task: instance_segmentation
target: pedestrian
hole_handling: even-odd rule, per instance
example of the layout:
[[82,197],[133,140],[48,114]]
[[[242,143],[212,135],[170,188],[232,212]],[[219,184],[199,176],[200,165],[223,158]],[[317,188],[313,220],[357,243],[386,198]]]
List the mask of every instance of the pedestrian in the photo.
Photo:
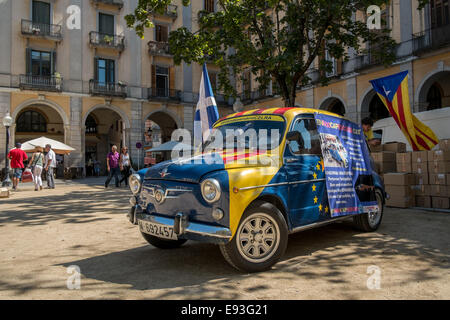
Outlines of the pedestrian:
[[42,175],[44,159],[43,148],[38,146],[37,148],[36,146],[36,152],[34,152],[28,166],[28,168],[32,167],[33,176],[33,180],[35,184],[35,191],[42,190],[42,184],[43,186],[41,174]]
[[22,170],[24,167],[23,161],[28,159],[28,157],[25,152],[21,149],[21,143],[17,143],[15,144],[16,148],[11,150],[10,151],[7,155],[7,159],[11,159],[11,168],[13,171],[13,190],[16,190],[19,182],[22,175]]
[[120,156],[118,152],[117,151],[117,146],[113,145],[111,149],[111,152],[109,152],[106,159],[107,161],[108,178],[105,182],[105,188],[107,188],[113,176],[114,176],[115,180],[115,186],[119,188],[119,173],[120,175],[119,160]]
[[45,166],[44,170],[46,171],[47,175],[46,174],[47,180],[47,189],[53,189],[55,188],[54,175],[53,173],[56,166],[56,157],[55,153],[51,148],[51,146],[52,145],[48,144],[45,146],[45,150],[47,153],[45,157]]
[[100,162],[98,160],[94,159],[94,174],[98,177],[100,173]]
[[367,117],[362,120],[362,126],[367,143],[371,146],[375,146],[381,144],[381,143],[380,139],[374,138],[374,135],[372,129],[374,123],[372,119],[369,117]]
[[124,146],[121,151],[120,158],[119,162],[122,175],[122,179],[120,180],[119,185],[124,181],[125,181],[125,186],[128,186],[128,179],[130,175],[131,163],[130,157],[128,151],[128,147]]

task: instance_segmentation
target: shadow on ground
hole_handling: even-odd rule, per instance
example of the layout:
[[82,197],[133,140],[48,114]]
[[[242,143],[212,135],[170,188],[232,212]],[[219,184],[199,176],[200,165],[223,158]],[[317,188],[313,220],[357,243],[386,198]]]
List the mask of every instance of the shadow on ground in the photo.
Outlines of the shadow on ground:
[[52,195],[46,192],[45,195],[23,199],[10,199],[1,201],[2,209],[0,213],[0,227],[5,224],[10,223],[17,223],[21,226],[42,225],[55,220],[64,220],[63,223],[87,223],[95,221],[109,219],[105,217],[99,217],[98,213],[105,212],[109,214],[124,214],[124,207],[128,207],[128,201],[131,194],[129,190],[125,189],[106,189],[99,187],[84,191],[74,191],[66,194],[58,195]]
[[[168,292],[160,294],[155,298],[162,299],[178,294],[186,296],[186,286],[193,286],[192,293],[199,297],[220,299],[226,297],[231,299],[239,297],[233,289],[239,281],[248,277],[257,277],[258,285],[243,290],[256,293],[267,288],[264,279],[273,283],[274,278],[296,281],[300,278],[309,279],[319,278],[330,283],[345,283],[352,280],[342,275],[350,268],[355,268],[360,258],[373,258],[374,263],[387,262],[400,256],[413,256],[426,262],[428,267],[410,275],[405,282],[437,279],[429,273],[436,268],[441,268],[445,273],[449,266],[449,239],[443,239],[432,247],[428,232],[431,227],[417,225],[412,221],[405,220],[400,226],[395,222],[387,220],[377,233],[363,234],[354,230],[351,224],[346,222],[332,225],[290,236],[288,248],[281,262],[269,271],[251,275],[236,271],[227,264],[221,255],[218,246],[191,242],[178,249],[162,250],[147,246],[107,254],[85,259],[66,262],[63,266],[78,265],[84,277],[111,283],[129,285],[133,290],[173,289]],[[315,268],[316,265],[323,268]]]

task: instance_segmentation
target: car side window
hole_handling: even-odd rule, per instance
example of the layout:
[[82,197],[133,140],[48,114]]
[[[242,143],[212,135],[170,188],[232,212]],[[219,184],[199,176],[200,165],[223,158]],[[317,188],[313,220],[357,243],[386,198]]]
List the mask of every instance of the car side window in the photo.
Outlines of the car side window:
[[289,141],[289,147],[291,152],[296,155],[302,155],[306,154],[311,155],[321,155],[320,138],[317,129],[316,125],[315,120],[310,118],[311,119],[296,119],[291,131],[297,131],[300,133],[300,137],[298,141]]

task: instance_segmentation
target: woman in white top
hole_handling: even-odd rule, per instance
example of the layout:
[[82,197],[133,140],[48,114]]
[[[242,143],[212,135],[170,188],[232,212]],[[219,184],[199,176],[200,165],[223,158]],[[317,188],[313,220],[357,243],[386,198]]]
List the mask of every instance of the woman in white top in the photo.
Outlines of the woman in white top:
[[124,146],[121,151],[119,162],[122,178],[119,183],[119,185],[124,181],[125,181],[125,185],[128,186],[128,179],[130,175],[131,162],[130,157],[128,151],[128,147]]
[[42,180],[41,176],[43,168],[44,159],[43,148],[39,146],[38,146],[33,154],[30,162],[29,163],[28,167],[33,167],[33,178],[35,185],[35,191],[42,190]]

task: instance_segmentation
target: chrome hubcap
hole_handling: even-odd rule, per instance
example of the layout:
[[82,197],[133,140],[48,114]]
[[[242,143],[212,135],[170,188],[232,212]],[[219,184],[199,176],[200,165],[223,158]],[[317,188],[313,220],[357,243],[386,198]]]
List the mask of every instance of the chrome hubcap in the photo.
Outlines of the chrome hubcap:
[[240,226],[237,235],[237,243],[240,254],[247,260],[254,263],[264,262],[272,256],[276,251],[279,245],[280,233],[278,226],[272,217],[263,213],[256,213],[246,218]]

